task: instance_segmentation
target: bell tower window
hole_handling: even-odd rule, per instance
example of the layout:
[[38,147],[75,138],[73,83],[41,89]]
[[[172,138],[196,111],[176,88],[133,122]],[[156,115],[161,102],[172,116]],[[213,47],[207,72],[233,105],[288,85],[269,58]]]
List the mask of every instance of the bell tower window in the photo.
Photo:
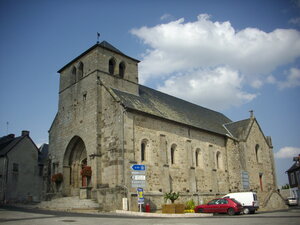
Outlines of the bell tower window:
[[114,75],[115,65],[116,64],[114,58],[111,58],[109,61],[109,74]]
[[119,64],[119,74],[120,78],[124,78],[125,72],[125,64],[126,63],[122,62]]

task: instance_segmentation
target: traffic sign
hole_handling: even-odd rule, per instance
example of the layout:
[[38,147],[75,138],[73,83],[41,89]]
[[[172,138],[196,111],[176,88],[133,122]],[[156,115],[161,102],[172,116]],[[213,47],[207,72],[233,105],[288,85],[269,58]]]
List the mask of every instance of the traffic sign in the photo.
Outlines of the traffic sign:
[[132,178],[132,180],[136,180],[145,181],[146,180],[146,176],[144,175],[133,175]]
[[145,169],[144,171],[131,171],[131,174],[134,175],[145,175],[146,173]]
[[144,193],[143,188],[139,188],[141,187],[137,188],[138,198],[138,204],[144,204]]
[[142,165],[136,164],[131,166],[132,170],[143,171],[145,171],[146,168],[145,165]]

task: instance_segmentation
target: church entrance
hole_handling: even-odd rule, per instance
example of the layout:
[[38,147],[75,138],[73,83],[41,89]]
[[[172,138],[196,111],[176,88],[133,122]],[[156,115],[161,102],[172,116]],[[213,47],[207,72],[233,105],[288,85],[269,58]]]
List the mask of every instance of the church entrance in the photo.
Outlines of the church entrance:
[[65,195],[70,196],[79,196],[80,187],[82,187],[82,179],[81,172],[82,168],[86,167],[87,165],[87,154],[84,142],[83,141],[80,137],[76,136],[71,139],[71,140],[68,145],[64,156],[63,174],[64,178],[64,189],[63,191]]

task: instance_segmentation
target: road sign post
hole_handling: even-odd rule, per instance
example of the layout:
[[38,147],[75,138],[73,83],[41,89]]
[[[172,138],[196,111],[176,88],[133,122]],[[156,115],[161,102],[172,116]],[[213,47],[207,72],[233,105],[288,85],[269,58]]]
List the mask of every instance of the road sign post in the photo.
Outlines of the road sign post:
[[131,166],[131,178],[132,184],[131,186],[135,188],[142,188],[146,186],[146,166],[144,165],[139,164],[135,164]]
[[143,188],[137,188],[138,201],[139,209],[140,207],[140,212],[142,212],[142,204],[144,204],[144,195]]

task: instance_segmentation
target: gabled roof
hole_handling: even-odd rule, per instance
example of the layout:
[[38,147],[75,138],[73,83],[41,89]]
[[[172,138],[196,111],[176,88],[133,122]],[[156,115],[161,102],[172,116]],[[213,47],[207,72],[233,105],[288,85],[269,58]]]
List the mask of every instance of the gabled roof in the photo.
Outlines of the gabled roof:
[[232,121],[222,114],[218,112],[199,106],[183,100],[166,94],[144,86],[139,85],[139,96],[127,93],[114,89],[112,89],[124,106],[128,109],[137,111],[155,116],[169,120],[201,129],[215,133],[223,135],[228,135],[228,133],[223,126],[223,124],[231,122]]
[[246,139],[248,134],[250,125],[253,120],[249,119],[241,120],[242,121],[233,122],[225,124],[224,125],[226,128],[231,134],[234,138],[241,139]]
[[286,172],[292,172],[296,170],[300,170],[300,166],[298,162],[298,165],[296,161]]
[[0,146],[0,156],[4,156],[5,155],[15,146],[24,138],[24,136],[16,137],[16,139],[13,135],[13,137],[8,135],[9,136],[5,136],[0,139],[1,140],[0,143],[1,143]]
[[32,142],[38,152],[38,149],[35,144],[32,140],[29,135],[25,135],[17,137],[16,137],[12,134],[5,136],[0,138],[0,156],[4,156],[23,140],[25,138],[30,138],[28,139]]
[[126,55],[123,53],[118,49],[106,41],[102,41],[101,43],[97,43],[81,54],[77,57],[72,60],[64,66],[59,70],[58,71],[59,74],[61,72],[71,64],[78,60],[78,59],[82,57],[94,49],[98,47],[100,47],[116,53],[131,59],[137,62],[141,62],[140,61],[131,57]]

